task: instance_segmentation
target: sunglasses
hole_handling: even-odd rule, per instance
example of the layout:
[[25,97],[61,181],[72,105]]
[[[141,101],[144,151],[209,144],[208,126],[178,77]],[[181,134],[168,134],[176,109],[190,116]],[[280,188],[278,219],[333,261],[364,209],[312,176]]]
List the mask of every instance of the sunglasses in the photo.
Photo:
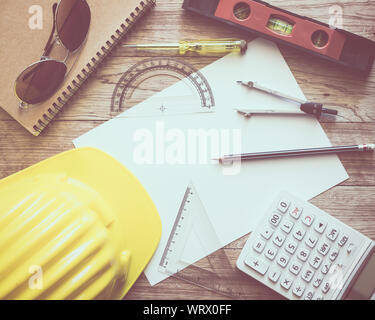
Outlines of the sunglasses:
[[[53,28],[46,45],[40,61],[34,63],[27,67],[17,78],[15,82],[15,91],[16,95],[21,101],[20,107],[41,103],[49,98],[56,92],[63,82],[67,72],[66,60],[68,59],[70,53],[73,53],[80,49],[86,38],[90,24],[91,16],[90,8],[85,0],[60,0],[58,4],[56,3],[52,6],[54,19]],[[48,57],[56,41],[59,41],[68,52],[66,58],[62,61],[55,60]]]

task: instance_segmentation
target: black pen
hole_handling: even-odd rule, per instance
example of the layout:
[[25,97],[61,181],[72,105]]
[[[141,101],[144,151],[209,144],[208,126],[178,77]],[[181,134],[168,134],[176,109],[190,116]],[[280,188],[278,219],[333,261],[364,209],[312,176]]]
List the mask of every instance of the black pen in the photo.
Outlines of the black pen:
[[[288,95],[272,89],[267,88],[253,81],[249,81],[245,82],[241,81],[236,81],[240,84],[245,86],[249,88],[253,88],[267,93],[278,97],[284,99],[291,101],[298,104],[300,108],[300,110],[307,114],[315,115],[319,120],[322,114],[338,115],[338,111],[333,109],[323,108],[323,104],[305,101]],[[248,117],[254,114],[299,114],[290,110],[279,111],[277,110],[262,110],[240,109],[235,109],[240,113]]]
[[292,150],[272,151],[268,152],[248,153],[233,155],[226,155],[220,158],[213,160],[219,160],[220,162],[235,161],[244,161],[262,159],[293,157],[317,155],[333,154],[347,152],[373,152],[375,149],[375,144],[364,144],[360,145],[339,146],[331,147],[322,147],[318,148],[298,149]]

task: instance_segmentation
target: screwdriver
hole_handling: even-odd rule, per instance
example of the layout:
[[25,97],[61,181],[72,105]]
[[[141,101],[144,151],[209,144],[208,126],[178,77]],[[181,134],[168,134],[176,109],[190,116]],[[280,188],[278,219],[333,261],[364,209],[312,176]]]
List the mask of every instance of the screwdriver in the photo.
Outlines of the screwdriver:
[[200,55],[215,54],[226,54],[234,52],[244,54],[247,49],[247,43],[245,40],[227,39],[221,39],[217,40],[199,40],[195,41],[183,40],[177,43],[146,44],[123,45],[123,47],[128,48],[134,48],[138,50],[153,50],[176,51],[179,55],[184,55],[188,53],[195,53]]

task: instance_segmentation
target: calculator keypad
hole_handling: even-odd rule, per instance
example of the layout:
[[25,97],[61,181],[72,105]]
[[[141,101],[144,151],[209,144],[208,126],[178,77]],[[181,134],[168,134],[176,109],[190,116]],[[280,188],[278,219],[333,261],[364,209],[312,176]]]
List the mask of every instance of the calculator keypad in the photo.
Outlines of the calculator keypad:
[[355,259],[354,248],[362,244],[358,240],[362,236],[365,240],[371,241],[358,233],[353,236],[354,230],[344,225],[326,213],[305,202],[293,199],[290,195],[278,198],[264,219],[259,228],[252,233],[241,255],[246,266],[255,272],[255,274],[247,270],[243,270],[288,298],[311,300],[329,299],[333,287],[332,282],[332,276],[344,271],[344,267],[348,268]]

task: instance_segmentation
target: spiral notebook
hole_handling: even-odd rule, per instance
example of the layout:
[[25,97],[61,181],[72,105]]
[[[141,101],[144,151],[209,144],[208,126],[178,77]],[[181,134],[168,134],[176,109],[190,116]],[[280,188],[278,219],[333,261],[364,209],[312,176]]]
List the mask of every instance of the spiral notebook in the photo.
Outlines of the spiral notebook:
[[[64,83],[56,93],[48,100],[40,104],[31,106],[25,110],[19,108],[19,101],[14,92],[14,81],[23,69],[35,62],[39,61],[53,25],[52,5],[58,0],[0,0],[0,46],[0,107],[6,111],[25,128],[35,136],[39,135],[42,131],[56,115],[103,60],[120,40],[143,15],[155,6],[155,0],[87,0],[91,11],[91,23],[87,38],[81,50],[69,56],[67,63],[69,72],[66,77]],[[51,54],[52,58],[63,60],[66,52],[61,45],[56,45]]]

